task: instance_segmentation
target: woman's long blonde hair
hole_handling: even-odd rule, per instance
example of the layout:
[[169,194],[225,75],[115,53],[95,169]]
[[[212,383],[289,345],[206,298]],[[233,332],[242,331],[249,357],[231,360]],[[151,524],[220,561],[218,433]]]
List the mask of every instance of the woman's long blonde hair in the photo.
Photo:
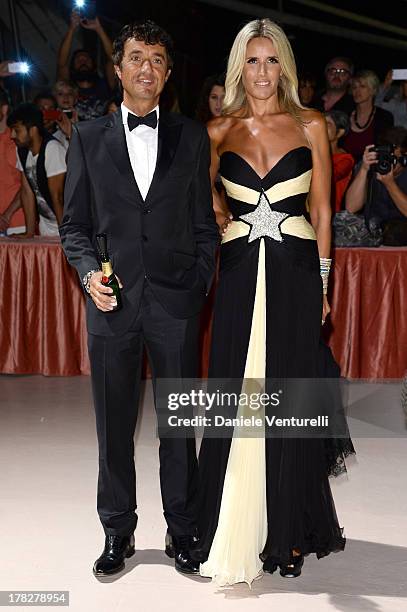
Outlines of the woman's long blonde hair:
[[237,35],[233,44],[229,57],[225,85],[226,92],[222,110],[222,115],[232,115],[246,105],[247,98],[242,81],[242,74],[245,61],[247,45],[251,39],[262,37],[269,38],[275,46],[281,69],[281,75],[278,87],[278,98],[281,109],[292,114],[294,118],[302,122],[300,110],[304,109],[299,99],[298,92],[298,83],[295,60],[291,46],[284,31],[275,23],[266,18],[252,21],[246,24]]

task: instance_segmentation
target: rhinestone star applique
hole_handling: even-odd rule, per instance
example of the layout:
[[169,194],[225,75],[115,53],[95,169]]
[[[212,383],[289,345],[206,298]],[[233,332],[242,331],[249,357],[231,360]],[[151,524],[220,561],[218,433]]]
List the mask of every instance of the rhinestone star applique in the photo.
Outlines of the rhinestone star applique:
[[284,241],[280,229],[280,224],[291,215],[277,211],[272,209],[266,195],[263,191],[260,196],[259,201],[254,211],[246,214],[240,215],[240,219],[247,223],[251,226],[248,242],[251,242],[262,237],[268,237],[280,242]]

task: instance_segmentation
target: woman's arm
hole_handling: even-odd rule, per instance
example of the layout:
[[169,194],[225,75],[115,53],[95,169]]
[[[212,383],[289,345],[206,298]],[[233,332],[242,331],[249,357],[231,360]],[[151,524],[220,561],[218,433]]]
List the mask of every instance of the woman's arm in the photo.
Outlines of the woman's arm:
[[216,179],[218,175],[220,163],[219,148],[223,140],[225,131],[224,127],[226,119],[222,118],[216,118],[209,122],[207,127],[210,140],[210,150],[211,154],[210,173],[214,213],[215,211],[216,220],[221,234],[225,233],[231,220],[231,214],[227,207],[225,200],[221,196],[215,186]]
[[311,222],[316,234],[319,254],[321,258],[329,258],[330,254],[331,238],[331,207],[330,200],[331,178],[331,157],[326,125],[325,119],[319,112],[311,111],[306,114],[308,122],[305,129],[307,130],[308,138],[312,148],[312,159],[313,165],[312,178],[309,196],[309,201]]
[[309,141],[311,145],[313,170],[309,196],[309,207],[311,220],[316,236],[319,254],[323,291],[322,316],[323,325],[331,309],[326,295],[330,263],[331,235],[331,205],[330,198],[332,167],[331,155],[325,118],[318,111],[309,111],[307,115],[309,122],[306,126]]

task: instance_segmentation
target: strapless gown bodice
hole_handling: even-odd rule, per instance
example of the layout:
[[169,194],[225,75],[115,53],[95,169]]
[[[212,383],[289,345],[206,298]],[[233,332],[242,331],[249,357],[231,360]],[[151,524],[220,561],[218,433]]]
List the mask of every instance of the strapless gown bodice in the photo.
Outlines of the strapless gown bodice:
[[222,152],[220,160],[220,175],[226,191],[228,205],[233,217],[232,227],[225,236],[223,242],[248,235],[248,243],[259,237],[267,237],[279,242],[284,241],[284,233],[302,238],[315,240],[315,232],[306,218],[307,212],[307,200],[312,177],[312,154],[308,147],[302,146],[288,151],[262,179],[249,163],[240,155],[232,151]]

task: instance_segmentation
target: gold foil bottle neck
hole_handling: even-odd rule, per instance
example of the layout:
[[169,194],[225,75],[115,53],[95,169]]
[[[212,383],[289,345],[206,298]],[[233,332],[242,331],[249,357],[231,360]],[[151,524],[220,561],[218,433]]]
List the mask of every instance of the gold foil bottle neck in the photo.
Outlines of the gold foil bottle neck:
[[102,271],[104,276],[109,277],[113,274],[113,270],[111,262],[110,261],[108,262],[102,262]]

